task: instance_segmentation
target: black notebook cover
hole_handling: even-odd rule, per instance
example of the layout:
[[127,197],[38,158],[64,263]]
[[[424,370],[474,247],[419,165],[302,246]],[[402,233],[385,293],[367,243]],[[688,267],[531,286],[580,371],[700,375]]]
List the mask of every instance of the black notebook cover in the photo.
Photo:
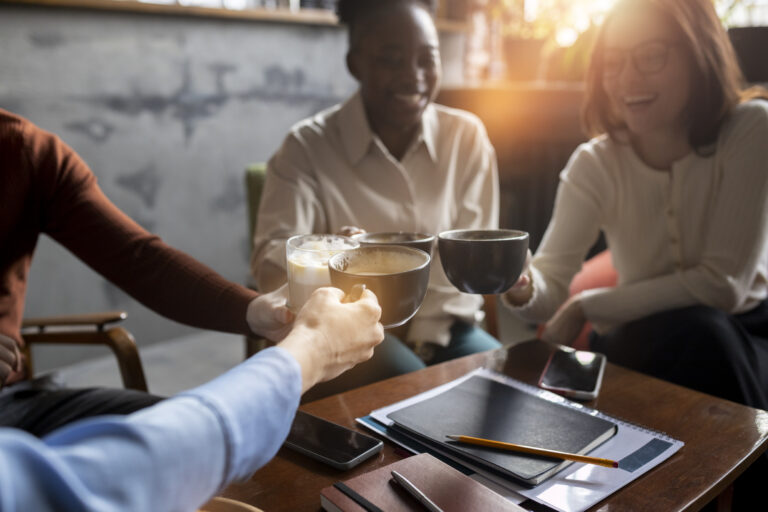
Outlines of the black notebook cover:
[[460,384],[436,396],[391,413],[387,416],[395,422],[394,426],[412,435],[425,438],[461,456],[468,457],[483,466],[529,485],[536,485],[571,462],[455,442],[446,439],[446,435],[465,435],[579,454],[586,454],[616,433],[618,427],[613,423],[567,406],[555,403],[493,380],[474,375]]

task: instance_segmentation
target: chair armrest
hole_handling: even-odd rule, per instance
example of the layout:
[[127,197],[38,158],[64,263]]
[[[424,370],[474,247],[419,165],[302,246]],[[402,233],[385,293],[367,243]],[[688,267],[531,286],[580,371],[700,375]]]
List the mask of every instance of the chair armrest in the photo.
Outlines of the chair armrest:
[[[105,329],[105,325],[126,319],[127,313],[120,311],[52,317],[30,318],[25,318],[22,323],[22,328],[34,330],[22,333],[26,346],[27,375],[33,374],[28,348],[32,344],[70,344],[107,345],[116,356],[125,388],[147,391],[147,385],[137,346],[133,337],[126,329],[116,326]],[[45,331],[50,327],[60,327],[67,328],[61,330]],[[93,326],[97,329],[77,329],[84,326]]]
[[24,318],[22,322],[22,328],[37,328],[42,332],[46,327],[77,326],[94,325],[99,330],[103,330],[104,325],[121,321],[127,318],[126,312],[122,311],[108,311],[106,312],[89,313],[85,314],[44,317]]
[[488,333],[498,340],[501,341],[499,337],[497,306],[497,295],[483,295],[484,301],[483,309],[485,313],[485,328]]

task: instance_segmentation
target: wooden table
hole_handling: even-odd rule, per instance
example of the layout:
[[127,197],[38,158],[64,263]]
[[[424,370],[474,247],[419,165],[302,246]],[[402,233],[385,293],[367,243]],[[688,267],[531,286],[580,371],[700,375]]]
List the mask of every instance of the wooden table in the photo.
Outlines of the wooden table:
[[[768,412],[754,409],[697,392],[637,373],[608,363],[599,398],[588,405],[604,412],[666,433],[685,442],[685,446],[669,459],[597,505],[593,510],[610,511],[652,511],[697,510],[722,493],[768,446]],[[508,348],[477,354],[441,364],[304,405],[302,409],[346,426],[355,427],[355,418],[368,414],[371,410],[390,404],[454,379],[476,368],[485,366],[530,383],[535,383],[552,347],[536,340]],[[388,441],[377,456],[347,472],[338,471],[306,457],[284,449],[248,482],[229,486],[223,495],[258,506],[266,511],[319,511],[319,490],[339,480],[344,480],[401,459],[403,453]]]

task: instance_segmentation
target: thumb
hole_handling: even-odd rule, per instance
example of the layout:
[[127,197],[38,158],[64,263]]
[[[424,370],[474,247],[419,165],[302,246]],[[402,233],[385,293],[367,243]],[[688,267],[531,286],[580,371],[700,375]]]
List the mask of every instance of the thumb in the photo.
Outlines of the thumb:
[[551,330],[549,327],[549,324],[545,324],[543,330],[540,335],[540,339],[543,341],[552,343],[554,341]]
[[281,307],[274,310],[274,316],[275,320],[282,324],[286,324],[294,320],[295,316],[287,307]]

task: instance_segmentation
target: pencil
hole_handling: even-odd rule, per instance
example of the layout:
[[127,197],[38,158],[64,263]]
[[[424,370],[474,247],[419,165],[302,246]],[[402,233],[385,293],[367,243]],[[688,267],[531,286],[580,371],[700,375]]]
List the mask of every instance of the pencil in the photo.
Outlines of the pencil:
[[492,440],[461,435],[447,435],[446,437],[452,440],[464,443],[477,445],[543,456],[578,462],[593,464],[607,467],[618,468],[618,462],[612,460],[575,454],[553,450],[544,449]]

